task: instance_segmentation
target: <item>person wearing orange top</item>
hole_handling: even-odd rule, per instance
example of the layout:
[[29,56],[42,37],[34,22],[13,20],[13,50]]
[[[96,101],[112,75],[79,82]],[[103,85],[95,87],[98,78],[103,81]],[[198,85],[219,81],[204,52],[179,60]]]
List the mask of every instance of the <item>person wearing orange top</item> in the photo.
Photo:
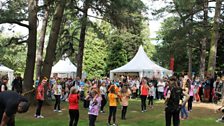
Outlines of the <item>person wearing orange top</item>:
[[113,125],[116,126],[116,114],[117,106],[118,96],[115,91],[115,86],[112,85],[109,89],[110,89],[109,92],[108,96],[109,104],[109,114],[108,121],[108,125],[111,125],[111,118],[113,115]]
[[41,82],[39,86],[37,87],[36,96],[37,102],[38,100],[37,107],[35,117],[38,118],[44,118],[41,114],[41,110],[44,99],[44,86],[47,82],[47,78],[44,78]]
[[141,106],[142,112],[146,112],[146,101],[149,89],[149,85],[148,87],[147,82],[144,78],[142,81],[142,83],[140,88],[141,92]]
[[70,118],[69,122],[69,126],[76,126],[78,125],[79,115],[79,91],[74,87],[73,86],[70,90],[70,94],[68,98],[69,106],[69,114]]

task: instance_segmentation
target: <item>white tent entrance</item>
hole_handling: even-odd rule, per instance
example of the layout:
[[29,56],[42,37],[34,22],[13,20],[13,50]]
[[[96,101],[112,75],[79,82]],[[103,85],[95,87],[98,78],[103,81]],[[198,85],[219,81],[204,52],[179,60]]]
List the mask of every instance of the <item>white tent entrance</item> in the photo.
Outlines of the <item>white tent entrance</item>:
[[55,76],[54,75],[61,78],[75,78],[77,70],[77,67],[71,62],[69,58],[64,58],[66,59],[62,59],[60,60],[52,67],[51,76]]
[[120,67],[110,71],[110,79],[115,79],[120,76],[116,76],[119,75],[122,73],[127,73],[125,74],[134,73],[138,73],[138,75],[140,78],[145,77],[153,78],[152,77],[160,78],[164,76],[167,76],[172,74],[172,71],[171,71],[160,66],[156,64],[152,61],[149,59],[142,46],[143,45],[141,45],[138,50],[138,51],[132,60],[126,64]]

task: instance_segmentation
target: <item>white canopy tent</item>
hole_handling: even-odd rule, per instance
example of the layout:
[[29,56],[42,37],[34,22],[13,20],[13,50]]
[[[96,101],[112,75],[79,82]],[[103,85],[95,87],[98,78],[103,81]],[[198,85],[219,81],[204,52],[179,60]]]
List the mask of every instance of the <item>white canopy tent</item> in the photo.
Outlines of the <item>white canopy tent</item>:
[[138,50],[138,51],[132,60],[126,64],[120,67],[110,71],[110,79],[114,79],[114,75],[118,73],[138,73],[140,78],[145,77],[150,77],[154,76],[158,78],[162,77],[163,76],[171,75],[172,73],[173,72],[160,66],[156,64],[152,61],[149,59],[142,46],[143,45],[141,45]]
[[58,77],[63,77],[61,78],[68,77],[74,78],[76,76],[77,68],[70,60],[68,57],[67,58],[59,60],[52,68],[51,74],[53,77],[53,74],[57,74]]
[[11,87],[11,84],[14,78],[14,74],[13,76],[14,72],[15,71],[1,64],[0,65],[0,75],[1,77],[7,75],[9,80],[8,81],[8,87]]

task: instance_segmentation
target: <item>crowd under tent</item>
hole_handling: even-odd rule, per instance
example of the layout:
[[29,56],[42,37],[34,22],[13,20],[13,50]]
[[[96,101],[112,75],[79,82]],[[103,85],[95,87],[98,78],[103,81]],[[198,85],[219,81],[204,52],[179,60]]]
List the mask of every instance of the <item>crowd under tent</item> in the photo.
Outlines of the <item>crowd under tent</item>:
[[110,79],[117,79],[121,77],[122,76],[135,76],[140,78],[141,79],[143,77],[154,78],[152,77],[161,78],[165,76],[169,76],[172,75],[172,71],[162,67],[158,65],[149,59],[145,51],[144,50],[142,45],[141,45],[138,50],[138,51],[132,60],[126,64],[120,67],[110,71]]

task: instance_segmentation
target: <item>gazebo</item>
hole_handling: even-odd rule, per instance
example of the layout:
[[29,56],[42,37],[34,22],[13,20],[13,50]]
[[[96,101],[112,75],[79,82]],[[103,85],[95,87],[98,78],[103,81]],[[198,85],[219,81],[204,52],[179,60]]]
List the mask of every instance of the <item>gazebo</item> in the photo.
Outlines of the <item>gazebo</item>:
[[145,77],[154,77],[152,76],[159,78],[164,77],[162,76],[167,76],[172,74],[172,71],[169,70],[158,65],[149,59],[142,46],[143,45],[141,45],[138,50],[138,51],[132,60],[130,61],[126,64],[120,67],[110,71],[110,79],[114,79],[116,75],[127,74],[137,74],[140,78]]

